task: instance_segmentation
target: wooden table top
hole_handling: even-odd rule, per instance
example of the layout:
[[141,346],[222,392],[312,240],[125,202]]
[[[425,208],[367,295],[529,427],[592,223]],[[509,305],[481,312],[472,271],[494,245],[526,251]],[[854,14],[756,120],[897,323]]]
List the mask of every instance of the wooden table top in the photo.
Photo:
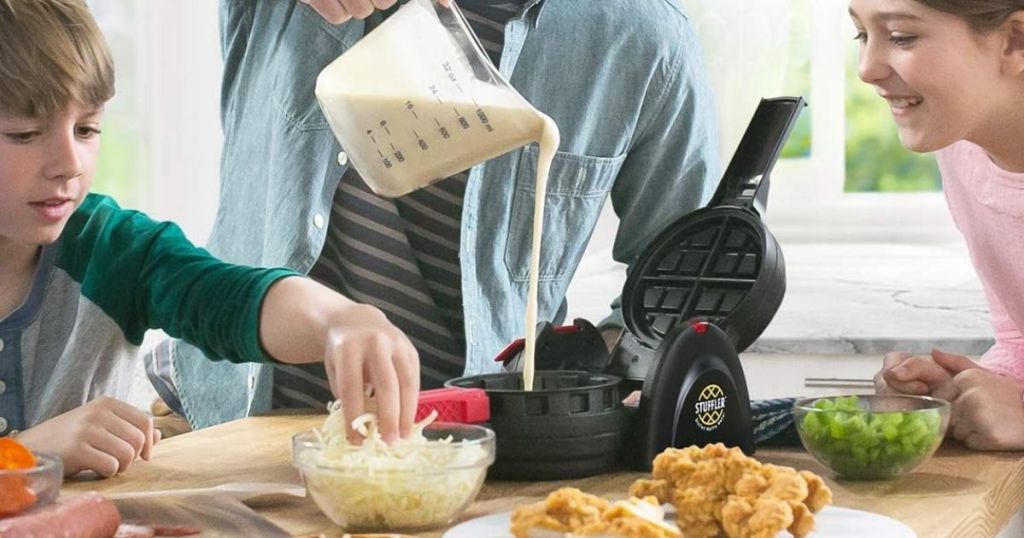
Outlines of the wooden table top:
[[[895,480],[875,482],[837,481],[828,471],[801,448],[762,449],[755,455],[762,461],[809,470],[824,476],[835,493],[834,505],[884,514],[910,525],[922,538],[945,537],[990,537],[997,533],[1015,513],[1024,508],[1024,453],[985,453],[969,451],[958,444],[948,442],[928,461],[914,472]],[[156,445],[151,462],[136,461],[125,473],[106,480],[66,480],[63,492],[94,490],[107,493],[204,487],[229,482],[277,482],[302,483],[299,474],[291,465],[291,435],[322,424],[324,415],[250,417],[168,439]],[[619,472],[566,482],[489,482],[461,519],[510,510],[524,503],[538,501],[560,486],[571,485],[608,498],[624,498],[632,481],[645,475],[633,472]],[[344,534],[320,513],[311,499],[295,498],[256,507],[257,511],[293,535],[339,537]],[[421,536],[439,537],[439,531]]]

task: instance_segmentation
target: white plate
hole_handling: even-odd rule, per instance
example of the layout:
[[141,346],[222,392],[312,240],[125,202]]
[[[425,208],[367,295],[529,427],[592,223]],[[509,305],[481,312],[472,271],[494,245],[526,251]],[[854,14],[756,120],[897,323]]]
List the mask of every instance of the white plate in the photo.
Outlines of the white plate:
[[[861,538],[869,536],[892,538],[918,538],[913,530],[903,523],[882,515],[848,508],[828,506],[815,515],[816,527],[808,538]],[[504,512],[481,517],[467,521],[455,526],[444,533],[442,538],[512,538],[508,531],[511,512]],[[791,533],[781,532],[778,538],[792,538]]]

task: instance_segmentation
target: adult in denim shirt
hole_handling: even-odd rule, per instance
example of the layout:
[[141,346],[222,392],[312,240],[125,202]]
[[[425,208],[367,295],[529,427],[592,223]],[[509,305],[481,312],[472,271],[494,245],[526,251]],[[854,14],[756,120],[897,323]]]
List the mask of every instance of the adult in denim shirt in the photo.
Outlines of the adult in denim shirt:
[[[659,230],[706,202],[720,174],[713,102],[696,37],[677,0],[531,0],[506,26],[500,71],[528,101],[555,120],[561,132],[561,147],[553,162],[548,188],[540,271],[539,319],[560,322],[566,313],[565,293],[608,195],[620,220],[612,256],[629,265]],[[225,134],[221,178],[221,203],[208,247],[217,256],[234,263],[290,267],[306,273],[320,256],[333,195],[346,168],[338,163],[339,147],[313,96],[317,73],[363,36],[366,22],[354,18],[336,26],[300,1],[221,0],[221,20],[225,72],[222,90],[222,117]],[[493,356],[524,331],[537,146],[532,144],[472,168],[464,197],[460,258],[466,341],[466,375],[498,371]],[[195,361],[196,350],[180,343],[160,351],[171,365],[183,412],[194,427],[203,427],[270,409],[272,368]],[[602,328],[621,328],[621,316],[615,305]],[[613,300],[618,290],[593,290]]]

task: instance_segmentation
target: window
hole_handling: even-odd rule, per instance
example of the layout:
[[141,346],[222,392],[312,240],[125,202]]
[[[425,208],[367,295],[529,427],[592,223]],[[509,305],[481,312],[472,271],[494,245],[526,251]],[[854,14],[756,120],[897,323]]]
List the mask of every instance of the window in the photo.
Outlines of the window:
[[847,12],[848,0],[681,0],[700,38],[716,96],[722,136],[723,164],[730,158],[759,99],[777,95],[803,95],[810,105],[794,130],[773,175],[767,219],[780,239],[815,241],[852,240],[861,241],[947,241],[957,237],[940,192],[938,174],[932,155],[916,155],[900,146],[888,108],[871,87],[857,79],[857,46]]
[[219,117],[219,87],[221,67],[217,29],[218,3],[205,0],[88,0],[89,5],[112,50],[115,62],[117,93],[106,107],[99,164],[93,191],[112,195],[122,206],[141,209],[155,218],[173,220],[182,226],[194,242],[203,243],[212,224],[217,206],[221,136]]
[[138,181],[144,169],[143,160],[146,153],[142,135],[146,132],[142,119],[140,96],[141,84],[137,51],[137,37],[138,3],[128,0],[90,0],[89,5],[110,46],[114,58],[116,79],[116,95],[106,106],[105,118],[102,126],[101,149],[93,190],[112,196],[125,206],[134,207],[141,203],[145,190],[144,186]]

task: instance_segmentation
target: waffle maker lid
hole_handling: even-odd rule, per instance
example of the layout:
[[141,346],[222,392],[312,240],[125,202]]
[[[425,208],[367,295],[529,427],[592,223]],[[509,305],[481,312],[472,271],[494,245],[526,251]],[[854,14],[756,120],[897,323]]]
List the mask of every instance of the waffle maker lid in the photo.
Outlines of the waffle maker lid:
[[622,311],[626,328],[634,338],[649,349],[657,349],[670,331],[692,320],[711,321],[724,330],[738,351],[742,351],[759,336],[776,312],[785,290],[784,264],[781,251],[762,221],[769,185],[769,175],[795,122],[806,102],[800,97],[780,97],[761,101],[712,199],[706,207],[682,217],[657,236],[632,267],[622,292]]

